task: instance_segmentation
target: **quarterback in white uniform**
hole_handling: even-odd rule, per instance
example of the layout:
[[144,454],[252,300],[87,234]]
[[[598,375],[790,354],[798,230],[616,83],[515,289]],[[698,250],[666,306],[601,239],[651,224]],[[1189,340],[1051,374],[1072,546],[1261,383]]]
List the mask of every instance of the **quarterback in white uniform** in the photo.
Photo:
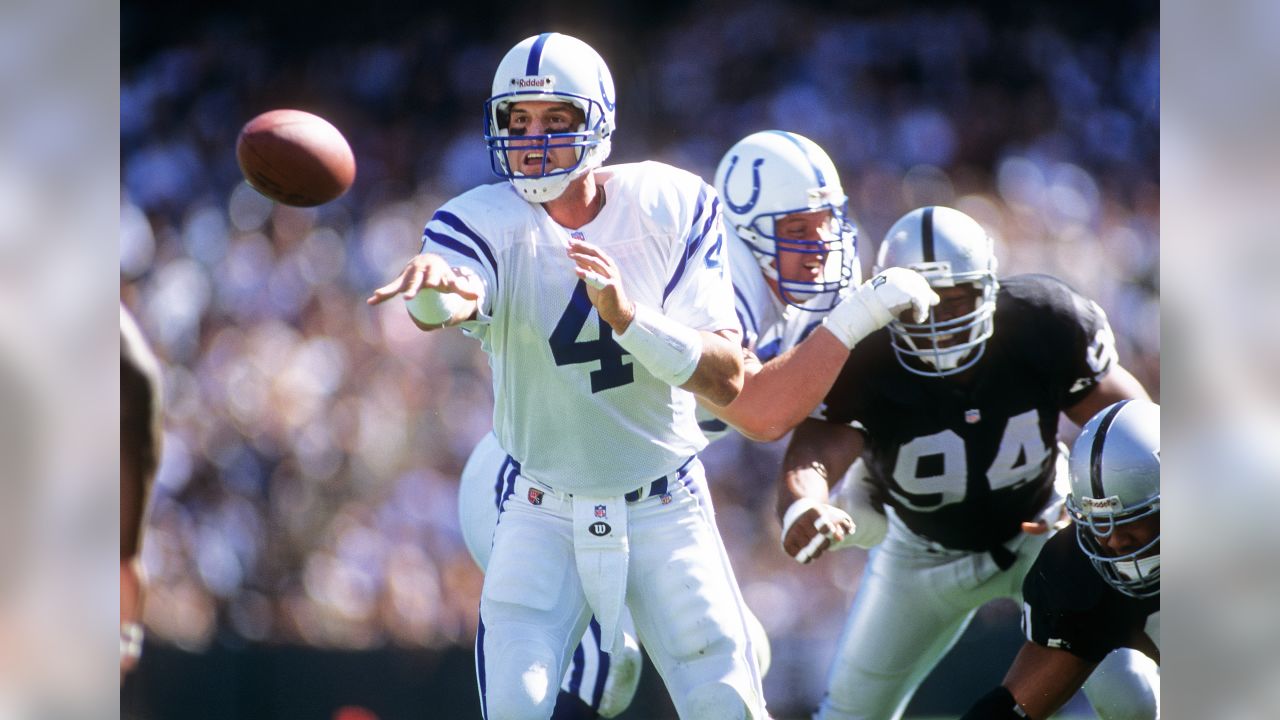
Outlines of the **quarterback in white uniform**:
[[719,406],[731,403],[741,390],[743,363],[729,277],[723,259],[724,235],[717,194],[694,175],[654,162],[602,168],[615,124],[612,76],[598,54],[581,40],[546,32],[517,44],[500,63],[486,110],[486,135],[494,170],[511,182],[477,188],[443,205],[424,230],[423,250],[396,279],[374,292],[371,305],[403,294],[414,323],[427,330],[458,324],[479,338],[490,357],[495,393],[494,429],[514,468],[494,536],[481,601],[476,656],[482,711],[486,719],[550,718],[560,680],[593,613],[600,626],[600,646],[613,653],[625,646],[620,628],[625,605],[682,718],[766,718],[757,665],[750,647],[741,597],[717,531],[700,504],[701,465],[695,454],[707,443],[696,421],[694,393]]
[[[782,435],[811,411],[832,383],[848,351],[841,328],[818,332],[827,316],[860,280],[855,231],[845,214],[845,197],[834,164],[817,144],[792,132],[764,131],[743,138],[725,154],[714,180],[725,209],[730,238],[727,242],[737,317],[742,326],[747,375],[742,394],[727,408],[709,406],[699,409],[699,425],[711,441],[727,434],[729,426],[718,415],[728,419],[749,437],[768,441]],[[640,650],[629,639],[625,653],[611,657],[598,649],[599,629],[593,624],[587,631],[561,684],[562,691],[604,717],[614,717],[628,706],[639,678]],[[500,506],[513,465],[494,433],[489,433],[474,450],[462,475],[459,499],[464,539],[480,567],[485,568]],[[911,271],[897,271],[865,301],[888,303],[894,311],[913,303],[926,307],[932,294],[924,280]],[[767,671],[768,642],[757,620],[747,612],[762,670]],[[859,299],[850,298],[846,314],[861,307]],[[704,508],[711,512],[710,494],[705,494]]]

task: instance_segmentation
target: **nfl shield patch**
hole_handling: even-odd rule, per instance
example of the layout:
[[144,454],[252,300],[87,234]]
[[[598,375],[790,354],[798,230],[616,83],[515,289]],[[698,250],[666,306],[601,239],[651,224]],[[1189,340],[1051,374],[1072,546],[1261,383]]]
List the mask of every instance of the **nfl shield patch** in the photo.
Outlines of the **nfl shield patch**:
[[594,513],[595,517],[600,518],[607,518],[607,509],[605,505],[594,505]]
[[981,421],[981,417],[979,409],[970,409],[965,412],[965,422],[968,424],[975,424]]
[[535,488],[530,488],[528,492],[528,500],[533,506],[541,505],[543,500],[543,492]]

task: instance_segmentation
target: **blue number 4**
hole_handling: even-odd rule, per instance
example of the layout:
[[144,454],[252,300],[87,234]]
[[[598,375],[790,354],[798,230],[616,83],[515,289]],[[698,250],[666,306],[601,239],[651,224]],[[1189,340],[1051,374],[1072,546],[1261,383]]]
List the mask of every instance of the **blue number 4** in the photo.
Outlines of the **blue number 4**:
[[634,370],[631,363],[623,364],[622,357],[630,354],[613,340],[611,327],[596,315],[599,328],[599,340],[578,341],[578,337],[594,309],[589,300],[585,283],[579,279],[568,305],[548,340],[557,366],[571,365],[595,361],[600,361],[600,368],[590,372],[592,393],[629,384],[634,381]]

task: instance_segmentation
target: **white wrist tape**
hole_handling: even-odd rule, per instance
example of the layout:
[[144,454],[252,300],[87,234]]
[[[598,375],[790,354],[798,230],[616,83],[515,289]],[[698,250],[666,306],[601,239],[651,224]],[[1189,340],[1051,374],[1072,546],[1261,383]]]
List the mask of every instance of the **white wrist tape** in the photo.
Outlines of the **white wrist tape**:
[[835,307],[824,320],[824,326],[839,340],[850,349],[863,338],[892,321],[893,316],[874,295],[874,290],[870,283],[864,283]]
[[702,354],[702,340],[700,332],[643,305],[635,304],[635,317],[622,335],[614,333],[614,339],[654,376],[673,386],[680,386],[693,375]]
[[798,517],[811,509],[819,507],[820,503],[808,497],[801,497],[793,502],[784,513],[782,525],[782,539],[784,540],[790,529]]
[[422,289],[411,299],[406,300],[407,309],[412,316],[422,323],[436,325],[443,324],[453,318],[456,312],[464,307],[470,301],[454,293],[442,293],[432,289]]

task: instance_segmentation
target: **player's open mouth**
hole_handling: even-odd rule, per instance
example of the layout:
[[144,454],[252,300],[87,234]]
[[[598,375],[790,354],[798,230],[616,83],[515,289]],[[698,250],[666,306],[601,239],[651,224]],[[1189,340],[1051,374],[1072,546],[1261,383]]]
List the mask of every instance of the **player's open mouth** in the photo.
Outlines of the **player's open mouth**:
[[535,165],[540,166],[543,164],[544,154],[540,152],[530,152],[526,154],[523,160],[523,164],[527,167]]

